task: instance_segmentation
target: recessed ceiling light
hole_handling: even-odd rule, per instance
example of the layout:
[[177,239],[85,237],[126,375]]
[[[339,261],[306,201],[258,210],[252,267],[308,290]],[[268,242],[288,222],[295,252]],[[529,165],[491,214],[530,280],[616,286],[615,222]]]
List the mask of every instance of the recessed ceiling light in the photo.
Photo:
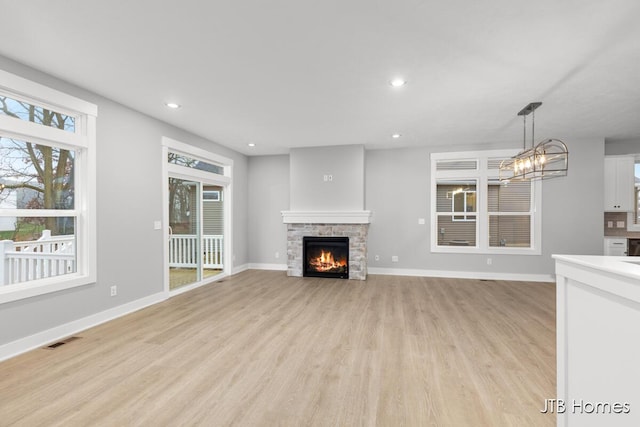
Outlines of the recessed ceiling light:
[[169,108],[173,109],[177,109],[181,108],[181,105],[173,102],[168,102],[164,104]]
[[248,146],[250,147],[254,147],[257,145],[254,143],[248,143]]
[[391,86],[396,87],[400,87],[404,86],[407,82],[405,79],[401,78],[394,78],[394,79],[390,81]]
[[397,133],[390,135],[393,137],[391,138],[397,139],[401,137],[401,134]]

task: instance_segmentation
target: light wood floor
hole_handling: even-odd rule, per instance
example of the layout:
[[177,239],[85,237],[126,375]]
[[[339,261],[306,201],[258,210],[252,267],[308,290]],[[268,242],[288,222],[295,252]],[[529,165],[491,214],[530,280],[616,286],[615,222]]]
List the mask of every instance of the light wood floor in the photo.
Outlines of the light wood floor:
[[540,413],[545,399],[555,397],[555,284],[382,276],[370,276],[366,282],[308,278],[287,278],[285,273],[252,270],[175,297],[163,303],[80,333],[81,338],[52,350],[38,349],[0,364],[0,426],[195,426],[555,426],[555,416]]

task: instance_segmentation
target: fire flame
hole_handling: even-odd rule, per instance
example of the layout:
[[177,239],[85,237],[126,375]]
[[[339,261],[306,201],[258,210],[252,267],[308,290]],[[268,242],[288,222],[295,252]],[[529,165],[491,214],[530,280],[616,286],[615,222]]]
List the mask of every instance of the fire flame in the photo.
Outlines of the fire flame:
[[310,260],[310,265],[317,271],[327,271],[347,266],[345,259],[335,261],[333,254],[330,252],[326,252],[322,250],[320,257],[315,258]]

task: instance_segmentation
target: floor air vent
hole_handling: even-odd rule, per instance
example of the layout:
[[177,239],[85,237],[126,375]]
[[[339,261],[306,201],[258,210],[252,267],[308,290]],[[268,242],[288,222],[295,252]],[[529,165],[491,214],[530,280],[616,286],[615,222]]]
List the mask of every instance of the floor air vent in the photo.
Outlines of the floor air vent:
[[81,338],[82,337],[70,337],[65,339],[44,347],[44,349],[47,349],[52,350],[57,348],[63,345]]

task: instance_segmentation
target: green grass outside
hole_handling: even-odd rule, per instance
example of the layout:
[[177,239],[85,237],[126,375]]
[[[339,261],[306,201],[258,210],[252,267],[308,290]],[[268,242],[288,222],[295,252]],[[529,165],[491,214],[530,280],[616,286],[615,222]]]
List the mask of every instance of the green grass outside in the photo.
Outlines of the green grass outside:
[[17,228],[17,232],[13,230],[4,231],[0,231],[0,240],[27,241],[35,240],[40,237],[43,229],[44,229],[44,225],[35,224],[27,223],[19,223]]

